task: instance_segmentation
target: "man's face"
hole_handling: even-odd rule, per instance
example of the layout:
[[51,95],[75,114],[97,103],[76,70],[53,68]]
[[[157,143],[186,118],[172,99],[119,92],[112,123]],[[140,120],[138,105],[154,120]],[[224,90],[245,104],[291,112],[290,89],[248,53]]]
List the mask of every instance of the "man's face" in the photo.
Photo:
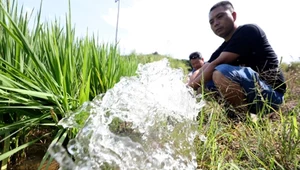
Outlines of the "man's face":
[[209,13],[209,22],[212,30],[216,35],[220,37],[225,38],[230,35],[233,31],[234,30],[235,12],[231,12],[230,10],[223,7],[224,6],[220,6],[216,8]]
[[200,68],[204,65],[204,61],[202,57],[201,59],[199,58],[194,58],[196,59],[191,59],[190,62],[192,67],[196,70]]

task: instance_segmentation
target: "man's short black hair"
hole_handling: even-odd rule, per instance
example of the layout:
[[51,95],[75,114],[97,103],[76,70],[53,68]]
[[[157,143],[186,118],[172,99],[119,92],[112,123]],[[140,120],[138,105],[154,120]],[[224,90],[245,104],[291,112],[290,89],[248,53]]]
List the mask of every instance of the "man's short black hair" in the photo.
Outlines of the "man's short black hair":
[[229,9],[232,13],[234,10],[234,8],[231,2],[227,1],[221,1],[217,3],[212,7],[211,6],[210,12],[215,9],[221,6],[225,8],[225,9]]
[[196,58],[201,59],[202,57],[202,56],[200,52],[194,52],[190,54],[189,57],[190,61],[192,59],[198,59]]

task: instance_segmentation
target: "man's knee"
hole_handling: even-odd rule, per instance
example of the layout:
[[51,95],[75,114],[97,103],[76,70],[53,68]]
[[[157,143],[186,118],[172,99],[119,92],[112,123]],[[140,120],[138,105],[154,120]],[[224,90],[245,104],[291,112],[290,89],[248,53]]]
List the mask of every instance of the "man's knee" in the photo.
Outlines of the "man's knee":
[[224,80],[228,79],[225,75],[231,70],[233,66],[226,64],[221,64],[217,66],[216,67],[212,75],[213,82],[216,83],[220,84],[221,83],[222,85],[222,81],[226,81]]
[[216,70],[215,70],[212,75],[212,79],[215,85],[222,83],[222,79],[223,81],[225,77],[220,71]]

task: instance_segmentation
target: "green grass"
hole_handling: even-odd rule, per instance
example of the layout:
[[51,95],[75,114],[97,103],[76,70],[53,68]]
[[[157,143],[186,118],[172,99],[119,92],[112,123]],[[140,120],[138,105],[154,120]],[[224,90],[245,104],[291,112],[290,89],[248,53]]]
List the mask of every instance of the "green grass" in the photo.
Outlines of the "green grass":
[[198,167],[202,169],[296,169],[300,169],[300,139],[299,130],[300,124],[299,95],[300,93],[298,84],[300,83],[297,73],[299,72],[298,67],[293,67],[293,65],[298,65],[298,63],[292,63],[291,68],[284,69],[285,76],[287,80],[288,91],[285,95],[285,103],[281,106],[280,110],[270,115],[259,116],[257,121],[252,121],[252,117],[248,116],[246,121],[237,123],[232,121],[225,116],[223,109],[216,101],[210,99],[200,114],[200,121],[199,132],[207,137],[206,143],[196,139]]
[[[299,169],[300,163],[300,147],[299,126],[299,122],[296,115],[283,115],[283,113],[279,112],[280,117],[277,121],[272,121],[268,119],[261,119],[257,124],[249,120],[245,122],[237,124],[226,121],[226,119],[222,112],[218,111],[215,111],[211,108],[206,110],[210,113],[210,119],[199,128],[200,133],[205,135],[207,138],[206,142],[197,141],[198,164],[199,168],[206,169],[260,169]],[[218,108],[218,106],[214,106],[214,108]]]

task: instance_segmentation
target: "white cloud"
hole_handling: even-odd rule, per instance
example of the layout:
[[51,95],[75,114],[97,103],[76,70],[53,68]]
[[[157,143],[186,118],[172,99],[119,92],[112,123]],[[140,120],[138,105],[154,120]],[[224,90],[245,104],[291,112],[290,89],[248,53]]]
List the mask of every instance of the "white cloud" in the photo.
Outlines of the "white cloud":
[[[139,53],[151,53],[155,51],[164,54],[169,54],[176,58],[186,58],[193,51],[201,51],[207,60],[213,51],[218,47],[223,40],[215,36],[210,29],[208,22],[208,12],[210,8],[217,0],[210,1],[188,0],[135,0],[131,7],[122,8],[122,1],[120,12],[119,29],[127,33],[119,36],[121,48],[128,52],[134,49]],[[256,23],[262,27],[265,31],[276,52],[280,55],[300,55],[299,49],[296,44],[300,39],[299,32],[299,25],[295,24],[297,20],[295,13],[296,9],[296,0],[286,0],[284,4],[282,1],[262,1],[254,0],[250,1],[246,0],[242,2],[237,0],[231,0],[238,14],[238,21],[240,24],[249,23]],[[109,9],[109,13],[103,17],[111,26],[116,26],[116,18],[117,8]]]
[[26,14],[30,16],[32,14],[33,10],[32,8],[28,7],[25,6],[24,9],[24,14],[23,12],[24,16]]
[[[157,0],[142,0],[140,1],[136,1],[132,7],[128,8],[121,8],[120,13],[120,19],[119,28],[127,31],[127,35],[120,37],[121,46],[125,46],[129,50],[134,49],[138,52],[147,53],[151,53],[155,51],[165,54],[169,54],[178,58],[186,58],[191,51],[200,50],[205,49],[200,45],[210,43],[202,37],[209,31],[209,26],[207,21],[203,23],[199,16],[203,16],[207,17],[207,11],[201,10],[202,8],[198,1],[194,0],[181,1],[163,0],[165,1]],[[112,25],[115,26],[116,22],[116,9],[111,9],[108,15],[103,18]],[[212,38],[217,38],[211,33]],[[205,30],[207,31],[200,31]]]

